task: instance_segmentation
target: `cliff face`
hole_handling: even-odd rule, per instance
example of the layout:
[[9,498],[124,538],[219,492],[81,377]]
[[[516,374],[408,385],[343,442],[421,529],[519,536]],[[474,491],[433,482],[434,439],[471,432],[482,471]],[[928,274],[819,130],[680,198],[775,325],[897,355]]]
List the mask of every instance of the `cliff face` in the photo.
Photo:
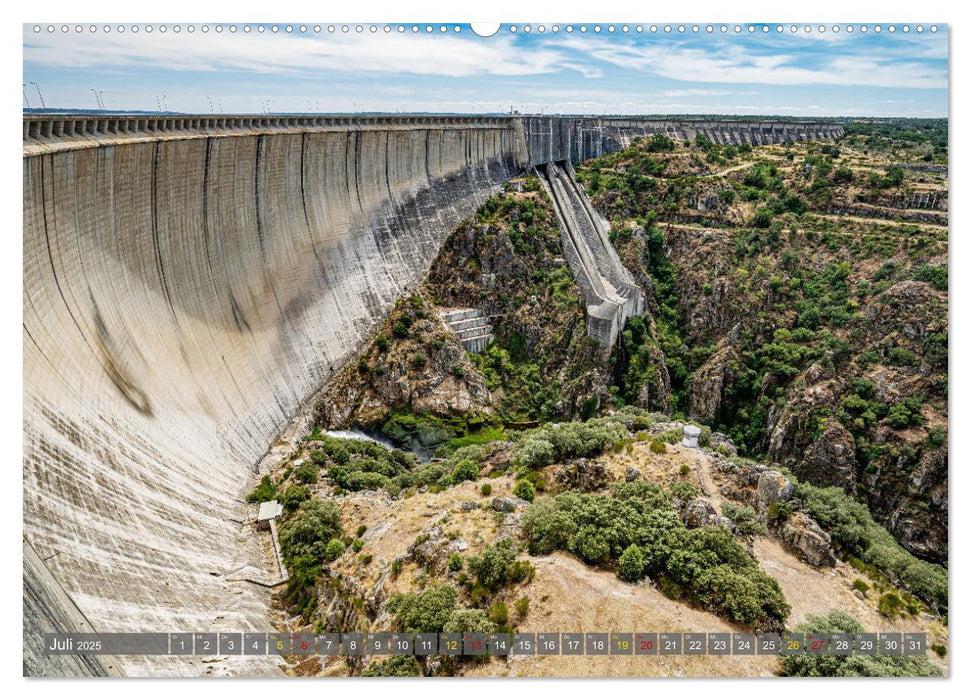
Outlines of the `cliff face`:
[[[680,411],[730,435],[745,453],[780,462],[811,483],[837,486],[862,500],[909,551],[935,561],[947,561],[947,231],[944,227],[947,183],[938,172],[907,171],[878,149],[867,151],[856,142],[789,145],[750,150],[723,147],[702,138],[690,145],[653,137],[578,169],[595,205],[610,217],[621,257],[654,298],[640,347],[659,345],[671,384],[668,410]],[[867,202],[898,202],[926,207],[933,220],[896,216],[900,210],[881,205],[842,216],[832,214]],[[658,375],[647,360],[644,367],[622,361],[623,383]],[[924,158],[920,145],[892,157]]]
[[234,552],[239,502],[255,463],[300,405],[344,362],[405,291],[423,276],[445,236],[522,163],[521,137],[508,128],[456,129],[429,127],[194,138],[74,149],[23,158],[24,242],[24,532],[96,628],[115,631],[190,629],[267,629],[265,594],[224,578],[247,554]]

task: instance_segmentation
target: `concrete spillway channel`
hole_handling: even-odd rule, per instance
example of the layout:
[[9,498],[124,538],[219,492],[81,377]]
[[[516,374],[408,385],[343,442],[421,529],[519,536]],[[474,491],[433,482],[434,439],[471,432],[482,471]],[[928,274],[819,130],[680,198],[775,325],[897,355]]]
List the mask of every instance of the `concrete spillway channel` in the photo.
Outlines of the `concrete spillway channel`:
[[552,162],[539,167],[541,178],[553,202],[564,254],[584,295],[587,312],[587,329],[589,337],[598,339],[603,353],[608,354],[628,318],[643,313],[643,292],[620,260],[608,237],[608,226],[593,206],[576,180],[570,162]]
[[[24,534],[48,572],[25,571],[25,608],[45,598],[45,588],[54,581],[93,629],[104,632],[167,632],[270,631],[269,592],[239,573],[268,570],[243,501],[262,458],[286,456],[287,441],[301,437],[312,396],[372,332],[400,296],[421,280],[446,237],[508,178],[543,161],[591,158],[630,140],[628,135],[671,131],[673,123],[647,120],[566,119],[497,117],[173,115],[25,115],[23,169]],[[557,202],[593,296],[617,310],[592,329],[609,343],[626,316],[639,311],[639,298],[610,251],[604,232],[565,167],[554,167]],[[186,657],[120,657],[121,671],[129,675],[188,675],[200,673],[199,661]],[[104,666],[47,662],[24,655],[31,674],[105,673]],[[231,657],[219,666],[222,673],[278,673],[273,658]],[[41,616],[24,612],[24,638],[42,633]],[[737,125],[749,133],[791,133],[772,125]]]

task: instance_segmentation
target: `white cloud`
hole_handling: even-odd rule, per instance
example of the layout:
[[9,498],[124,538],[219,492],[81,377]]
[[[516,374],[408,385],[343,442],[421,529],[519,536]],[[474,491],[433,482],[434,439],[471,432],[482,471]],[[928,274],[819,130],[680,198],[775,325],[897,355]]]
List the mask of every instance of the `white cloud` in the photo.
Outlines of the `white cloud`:
[[806,57],[788,53],[760,53],[738,45],[719,43],[714,50],[680,46],[638,45],[613,41],[583,39],[570,41],[569,45],[573,50],[586,53],[596,60],[613,64],[626,69],[646,72],[670,79],[689,82],[722,83],[745,83],[783,85],[824,84],[900,88],[947,88],[946,72],[925,62],[910,60],[895,60],[893,54],[862,54],[843,55],[833,49],[831,55],[819,54],[819,67],[807,67],[798,63]]
[[28,65],[52,67],[99,68],[141,67],[185,71],[249,71],[257,73],[274,73],[300,71],[323,71],[369,73],[389,73],[467,77],[478,75],[518,76],[549,73],[559,68],[571,68],[590,75],[594,69],[567,61],[564,52],[538,46],[527,51],[515,49],[512,37],[506,36],[486,40],[466,39],[455,36],[341,34],[309,37],[285,34],[173,33],[108,34],[100,33],[62,36],[55,34],[25,35],[24,62]]

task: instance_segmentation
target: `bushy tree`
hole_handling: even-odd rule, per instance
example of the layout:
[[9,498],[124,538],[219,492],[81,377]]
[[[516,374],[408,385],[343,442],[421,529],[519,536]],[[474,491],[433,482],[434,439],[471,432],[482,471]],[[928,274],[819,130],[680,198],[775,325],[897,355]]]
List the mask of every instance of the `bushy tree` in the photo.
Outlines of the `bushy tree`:
[[534,484],[530,481],[526,479],[522,479],[516,483],[513,492],[514,495],[527,501],[531,502],[535,499],[536,491]]
[[495,592],[509,582],[511,577],[511,566],[516,558],[518,552],[516,543],[510,539],[501,539],[493,545],[485,548],[480,556],[472,556],[467,559],[469,573],[475,577],[478,583],[490,591]]
[[449,616],[443,627],[443,631],[450,633],[463,633],[467,632],[482,633],[490,633],[496,631],[496,626],[489,618],[485,611],[476,609],[459,609],[453,611]]
[[729,503],[725,503],[721,509],[724,516],[732,520],[736,530],[739,534],[746,536],[765,535],[767,531],[765,526],[758,519],[757,513],[750,507],[742,505],[737,505]]
[[319,476],[319,467],[312,461],[308,460],[296,468],[295,472],[295,476],[297,480],[304,484],[312,484],[317,483]]
[[474,481],[478,479],[479,473],[479,467],[477,463],[470,459],[463,459],[456,464],[451,476],[453,485],[466,481]]
[[458,596],[456,589],[449,585],[444,584],[439,586],[429,588],[419,593],[394,594],[388,601],[387,609],[393,617],[395,626],[405,632],[413,633],[428,632],[441,632],[445,624],[455,608]]
[[309,500],[302,504],[299,511],[281,525],[279,536],[282,554],[285,561],[289,562],[300,556],[308,556],[322,561],[327,542],[341,535],[342,527],[340,511],[332,501]]
[[286,511],[294,511],[304,502],[311,498],[311,490],[305,485],[291,484],[279,497],[279,501]]
[[630,582],[637,582],[644,576],[644,561],[643,552],[636,544],[632,544],[625,549],[619,560],[617,576],[622,580]]
[[344,554],[345,546],[341,540],[335,538],[329,541],[325,549],[325,556],[328,561],[334,561]]
[[[792,677],[840,677],[861,676],[884,677],[919,676],[941,676],[941,671],[924,656],[850,656],[801,654],[780,657],[784,675]],[[796,627],[795,631],[805,633],[831,634],[840,633],[856,634],[865,630],[852,616],[841,610],[835,609],[824,615],[809,614],[805,622]]]
[[361,673],[361,677],[417,677],[421,676],[421,672],[419,664],[414,656],[405,656],[392,656],[386,659],[372,663]]

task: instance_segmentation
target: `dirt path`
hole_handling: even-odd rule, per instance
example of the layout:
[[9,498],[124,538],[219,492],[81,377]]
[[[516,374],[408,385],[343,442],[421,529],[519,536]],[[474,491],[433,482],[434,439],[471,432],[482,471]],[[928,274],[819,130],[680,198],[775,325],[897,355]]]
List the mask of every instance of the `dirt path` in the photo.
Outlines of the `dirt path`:
[[723,501],[719,486],[712,477],[711,468],[711,459],[699,451],[699,455],[696,461],[697,473],[701,492],[707,499],[720,513]]
[[757,162],[755,161],[748,162],[729,167],[713,173],[705,177],[722,177],[730,173],[751,167]]

